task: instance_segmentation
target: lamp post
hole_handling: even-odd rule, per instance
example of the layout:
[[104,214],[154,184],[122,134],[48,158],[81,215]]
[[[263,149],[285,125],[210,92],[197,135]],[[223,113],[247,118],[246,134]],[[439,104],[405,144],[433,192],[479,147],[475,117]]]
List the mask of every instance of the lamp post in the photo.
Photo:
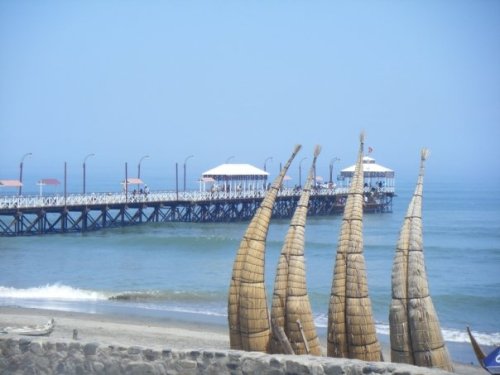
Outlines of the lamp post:
[[128,201],[128,164],[129,163],[125,162],[125,178],[124,183],[125,199],[126,204]]
[[87,193],[86,192],[86,160],[90,157],[95,156],[95,154],[93,153],[86,155],[83,162],[83,194]]
[[334,162],[339,161],[340,161],[340,158],[336,157],[335,157],[330,160],[329,169],[329,183],[332,184],[333,184],[333,170]]
[[178,162],[176,162],[175,165],[176,184],[176,198],[177,200],[179,199],[179,195],[178,178]]
[[19,195],[21,195],[22,191],[22,185],[23,167],[24,159],[28,156],[32,156],[32,154],[31,152],[23,155],[20,164],[20,176],[19,180],[20,182],[19,191]]
[[266,166],[267,166],[267,162],[268,160],[272,161],[274,159],[271,157],[269,157],[265,159],[264,164],[264,171],[267,171]]
[[138,165],[138,169],[137,178],[140,179],[141,163],[144,159],[149,158],[149,155],[146,155],[142,157],[141,158],[139,161]]
[[299,163],[299,186],[302,187],[301,180],[301,165],[303,161],[307,159],[307,157],[305,157],[301,159]]
[[185,158],[183,166],[183,190],[185,193],[186,189],[186,166],[187,162],[189,159],[194,157],[194,155],[190,155]]
[[64,204],[66,207],[67,197],[67,162],[64,162]]
[[228,164],[230,160],[231,160],[236,156],[231,156],[227,158],[225,162],[227,164]]

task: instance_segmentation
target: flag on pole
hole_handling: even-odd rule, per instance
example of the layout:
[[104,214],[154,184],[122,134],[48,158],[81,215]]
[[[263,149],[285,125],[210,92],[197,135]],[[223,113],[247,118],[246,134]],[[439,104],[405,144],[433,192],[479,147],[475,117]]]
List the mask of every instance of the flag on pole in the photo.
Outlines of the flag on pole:
[[373,152],[373,148],[372,147],[368,147],[368,152],[369,154]]

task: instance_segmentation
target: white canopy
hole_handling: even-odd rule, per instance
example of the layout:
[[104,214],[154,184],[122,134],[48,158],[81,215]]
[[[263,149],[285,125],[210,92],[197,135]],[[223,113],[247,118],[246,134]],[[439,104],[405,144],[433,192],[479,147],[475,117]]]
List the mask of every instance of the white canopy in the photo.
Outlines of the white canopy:
[[267,179],[269,173],[249,164],[222,164],[203,173],[201,177],[211,177],[215,179],[225,179],[223,178],[232,179]]
[[200,182],[200,192],[202,189],[202,183],[205,190],[205,182],[214,182],[212,189],[220,189],[224,191],[242,191],[261,189],[265,187],[269,173],[249,164],[222,164],[203,173]]
[[[370,157],[366,156],[363,159],[364,178],[371,177],[394,178],[394,171],[381,165],[375,163],[375,159]],[[349,167],[341,170],[341,176],[346,177],[352,177],[355,169],[355,164]]]

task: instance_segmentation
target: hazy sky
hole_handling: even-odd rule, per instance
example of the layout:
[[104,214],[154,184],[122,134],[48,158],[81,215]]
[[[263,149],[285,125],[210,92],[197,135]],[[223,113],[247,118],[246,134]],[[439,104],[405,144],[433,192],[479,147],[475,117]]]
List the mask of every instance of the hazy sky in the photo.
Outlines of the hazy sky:
[[416,179],[420,149],[425,146],[432,150],[427,172],[432,180],[464,178],[490,179],[500,184],[500,1],[199,1],[0,1],[0,178],[18,178],[20,158],[29,151],[34,155],[24,161],[24,178],[27,186],[44,177],[62,178],[65,160],[72,183],[80,184],[83,158],[90,153],[96,154],[87,161],[89,185],[98,186],[98,181],[115,186],[124,173],[124,162],[128,162],[130,175],[136,175],[139,158],[150,155],[140,166],[143,179],[172,178],[176,161],[181,166],[188,155],[188,184],[193,184],[202,172],[227,161],[253,164],[261,168],[269,156],[268,169],[274,176],[297,142],[304,146],[289,174],[297,181],[299,160],[308,156],[302,168],[308,168],[315,143],[323,146],[317,172],[327,177],[329,161],[334,157],[341,158],[335,169],[354,164],[360,130],[366,130],[366,145],[374,149],[372,156],[383,165],[395,169],[398,176]]

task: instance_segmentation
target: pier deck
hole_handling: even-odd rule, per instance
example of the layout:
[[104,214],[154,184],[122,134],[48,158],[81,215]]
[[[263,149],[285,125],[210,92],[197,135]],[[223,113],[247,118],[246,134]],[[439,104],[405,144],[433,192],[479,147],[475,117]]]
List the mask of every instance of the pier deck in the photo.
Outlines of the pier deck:
[[[73,233],[153,222],[229,222],[249,220],[259,206],[265,194],[265,189],[236,192],[216,192],[194,191],[184,192],[166,191],[150,192],[149,194],[101,193],[42,196],[0,196],[0,236],[40,235],[54,233]],[[318,189],[313,191],[310,199],[308,215],[313,216],[342,214],[347,194],[347,187],[333,189]],[[365,194],[365,212],[392,212],[392,199],[394,195],[394,188],[382,188],[375,190],[367,190]],[[286,188],[279,192],[273,211],[273,218],[288,218],[292,216],[300,196],[300,191]]]

